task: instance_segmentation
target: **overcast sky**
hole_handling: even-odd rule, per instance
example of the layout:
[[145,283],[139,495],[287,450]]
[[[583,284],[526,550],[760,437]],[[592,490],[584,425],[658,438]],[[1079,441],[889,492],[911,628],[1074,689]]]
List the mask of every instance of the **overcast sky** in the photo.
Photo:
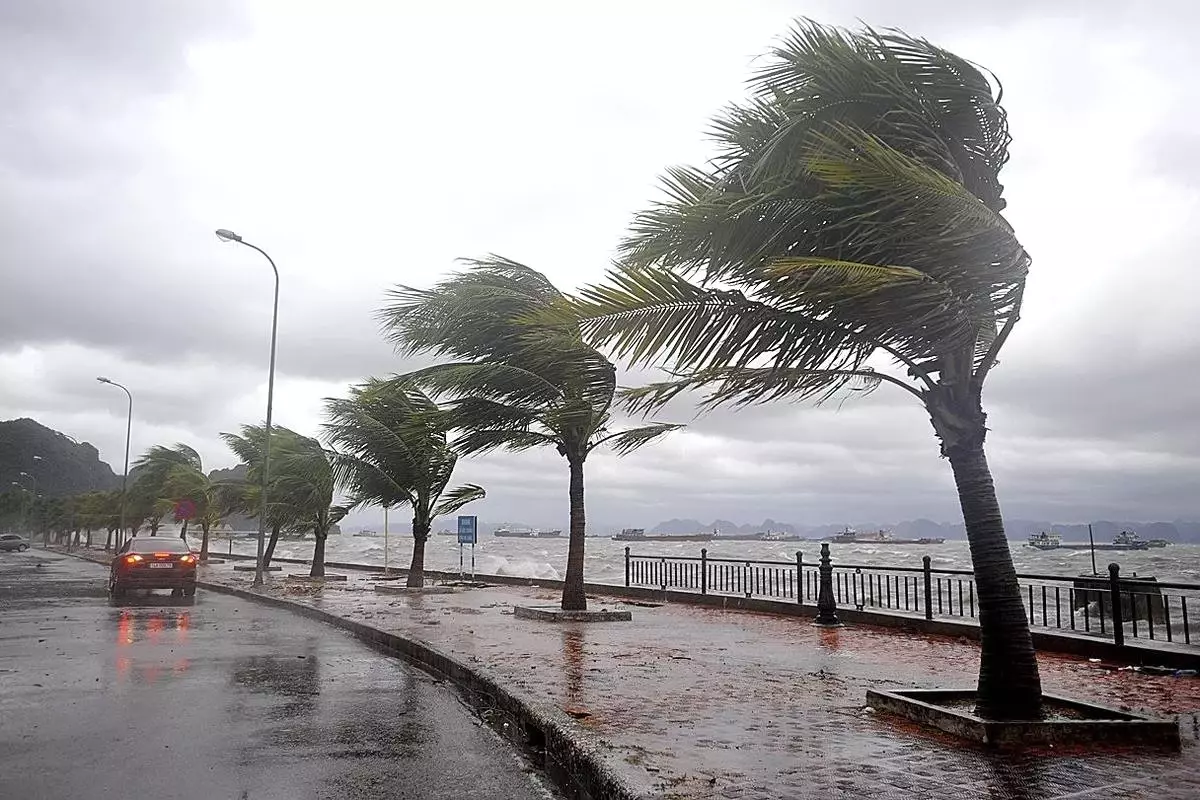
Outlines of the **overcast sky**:
[[[261,418],[265,403],[272,275],[257,252],[217,241],[213,228],[229,227],[273,254],[282,276],[275,420],[304,433],[318,433],[323,400],[360,378],[406,369],[378,334],[373,314],[393,283],[430,284],[459,258],[497,252],[543,270],[565,290],[600,278],[633,212],[657,197],[656,179],[669,164],[702,162],[711,152],[703,131],[720,107],[742,97],[753,60],[801,14],[836,24],[903,27],[988,67],[1002,79],[1014,142],[1005,173],[1009,218],[1034,260],[1024,314],[984,395],[991,428],[988,447],[1005,516],[1067,520],[1200,518],[1200,326],[1200,270],[1200,95],[1192,37],[1200,15],[1189,2],[918,2],[607,2],[591,13],[555,3],[41,0],[0,4],[0,417],[28,416],[94,445],[120,472],[126,398],[93,378],[108,374],[135,392],[133,450],[181,440],[198,448],[210,468],[235,463],[216,435]],[[588,517],[598,527],[648,526],[672,516],[811,523],[960,518],[952,482],[921,407],[886,385],[870,398],[824,407],[778,405],[693,419],[684,405],[663,416],[692,423],[687,431],[623,460],[600,454],[588,462]],[[472,508],[484,518],[565,527],[567,470],[557,453],[542,452],[464,460],[458,477],[486,485],[490,498]]]

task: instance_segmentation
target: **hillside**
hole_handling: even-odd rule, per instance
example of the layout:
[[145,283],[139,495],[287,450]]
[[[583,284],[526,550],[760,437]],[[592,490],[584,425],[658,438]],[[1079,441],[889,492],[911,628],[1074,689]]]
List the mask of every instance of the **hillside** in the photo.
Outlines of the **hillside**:
[[[96,490],[119,488],[121,481],[108,464],[100,460],[97,449],[89,443],[76,440],[27,418],[0,421],[0,487],[10,488],[13,481],[44,495],[61,495]],[[31,478],[22,476],[22,472],[28,473]]]

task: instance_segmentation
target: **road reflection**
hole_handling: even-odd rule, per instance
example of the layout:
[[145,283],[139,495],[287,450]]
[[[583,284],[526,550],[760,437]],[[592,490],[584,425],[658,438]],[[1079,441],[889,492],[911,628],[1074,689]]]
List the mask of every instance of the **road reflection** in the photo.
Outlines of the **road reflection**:
[[577,628],[562,630],[562,640],[564,664],[564,673],[566,677],[566,704],[568,712],[577,715],[583,712],[583,688],[585,655],[584,650],[584,634],[583,630]]
[[[148,613],[124,607],[119,614],[116,627],[116,643],[115,674],[119,683],[152,685],[161,681],[180,677],[189,671],[191,661],[186,657],[164,658],[156,645],[169,644],[184,645],[188,643],[191,624],[191,612],[164,609]],[[173,647],[169,654],[176,655]]]

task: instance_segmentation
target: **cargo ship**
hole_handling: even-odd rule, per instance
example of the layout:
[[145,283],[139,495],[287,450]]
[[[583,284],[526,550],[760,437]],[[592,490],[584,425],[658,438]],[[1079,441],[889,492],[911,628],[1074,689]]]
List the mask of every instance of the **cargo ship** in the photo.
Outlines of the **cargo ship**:
[[632,528],[626,528],[619,534],[613,536],[612,540],[625,541],[677,541],[708,542],[715,538],[712,533],[694,534],[646,534],[644,529]]
[[1063,543],[1059,534],[1043,532],[1028,536],[1027,546],[1040,550],[1052,550],[1056,549],[1118,551],[1145,550],[1151,547],[1150,543],[1142,539],[1137,533],[1129,531],[1122,531],[1115,536],[1112,543],[1108,544],[1100,543],[1094,544],[1085,542],[1075,543]]
[[893,537],[890,533],[881,530],[873,533],[864,534],[847,527],[844,531],[832,537],[831,542],[842,544],[852,543],[861,544],[906,545],[936,545],[945,543],[945,539],[941,537],[925,537],[914,539],[900,539]]

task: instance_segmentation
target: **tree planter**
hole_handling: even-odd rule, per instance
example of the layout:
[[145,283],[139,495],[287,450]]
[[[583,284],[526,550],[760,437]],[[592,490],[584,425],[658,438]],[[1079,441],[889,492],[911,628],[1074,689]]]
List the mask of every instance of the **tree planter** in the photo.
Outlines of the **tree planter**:
[[[256,566],[252,564],[247,565],[236,565],[232,568],[236,571],[249,572],[253,572],[256,570]],[[264,567],[264,571],[271,572],[278,572],[282,570],[281,566],[270,566]]]
[[1042,694],[1045,719],[1036,720],[996,721],[983,719],[974,714],[975,690],[896,690],[868,689],[866,704],[877,711],[893,714],[965,739],[1000,749],[1017,749],[1028,746],[1098,745],[1141,746],[1177,752],[1181,747],[1178,724],[1173,720],[1161,720],[1048,694]]
[[290,581],[315,583],[334,582],[344,582],[348,580],[347,576],[343,574],[328,574],[324,576],[316,577],[301,573],[288,573],[287,579]]
[[632,620],[631,612],[626,610],[608,610],[564,611],[560,606],[514,606],[513,612],[515,618],[554,622],[599,622],[628,621]]

